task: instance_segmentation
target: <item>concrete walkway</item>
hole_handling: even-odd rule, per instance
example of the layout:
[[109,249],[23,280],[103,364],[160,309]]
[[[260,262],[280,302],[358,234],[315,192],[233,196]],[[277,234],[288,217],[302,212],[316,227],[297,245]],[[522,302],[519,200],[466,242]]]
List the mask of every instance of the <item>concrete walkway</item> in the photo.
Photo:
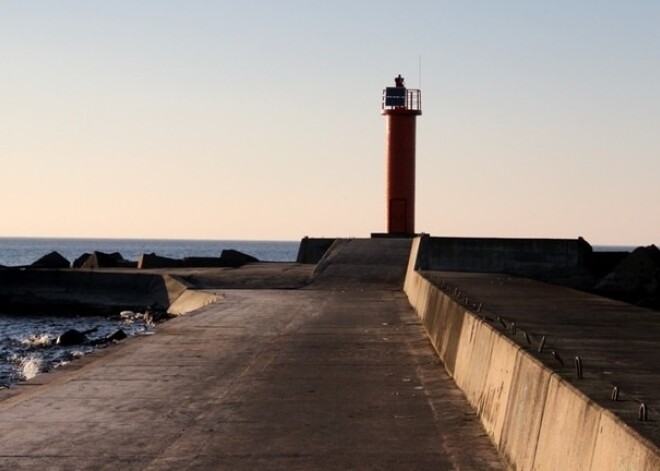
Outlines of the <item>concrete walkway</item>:
[[[483,302],[482,314],[488,316],[494,326],[508,335],[525,350],[578,389],[600,406],[611,411],[639,433],[657,446],[660,442],[660,362],[660,316],[658,312],[571,289],[507,275],[426,271],[426,277],[449,284],[448,293],[457,288],[475,304]],[[580,356],[583,367],[583,379],[577,379],[575,357]],[[642,403],[647,407],[649,421],[639,421],[639,410]],[[618,388],[618,399],[615,403],[611,399],[614,386]],[[543,353],[538,352],[539,342],[545,336]],[[507,331],[496,319],[498,315],[508,327]],[[511,328],[512,321],[517,325],[515,335]],[[525,333],[532,343],[526,342]]]
[[[0,420],[3,426],[0,444],[0,469],[120,469],[124,470],[241,469],[464,469],[477,470],[505,468],[460,392],[446,375],[400,287],[398,276],[406,268],[398,263],[404,242],[384,242],[352,268],[349,262],[351,248],[361,252],[358,241],[336,254],[335,267],[327,266],[318,273],[317,283],[303,290],[225,290],[223,301],[164,324],[154,337],[131,339],[10,390],[0,391]],[[340,272],[350,273],[350,284]]]

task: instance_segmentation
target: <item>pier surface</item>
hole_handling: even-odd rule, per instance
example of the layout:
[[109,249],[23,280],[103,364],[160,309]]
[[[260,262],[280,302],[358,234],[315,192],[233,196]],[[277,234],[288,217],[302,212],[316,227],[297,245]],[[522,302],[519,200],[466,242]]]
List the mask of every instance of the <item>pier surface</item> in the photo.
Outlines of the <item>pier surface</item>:
[[[660,429],[657,418],[660,407],[658,392],[660,381],[660,313],[591,294],[522,278],[498,274],[429,271],[424,274],[431,279],[441,280],[461,290],[462,295],[476,303],[483,302],[481,313],[489,323],[521,347],[526,354],[537,359],[548,369],[579,390],[593,402],[610,411],[630,427],[653,443],[660,443]],[[639,421],[639,411],[641,403],[651,412],[651,420]],[[577,375],[575,358],[580,360],[581,380]],[[614,402],[611,395],[616,386],[618,399]],[[542,338],[544,347],[539,351]]]
[[[0,420],[4,426],[0,443],[0,469],[184,470],[193,469],[505,469],[460,390],[445,373],[419,321],[401,289],[411,241],[408,240],[347,241],[318,268],[313,282],[303,289],[230,289],[206,279],[207,288],[216,288],[224,300],[160,326],[155,336],[131,339],[0,393]],[[268,276],[286,277],[291,268],[284,264],[281,272],[269,267]],[[253,278],[247,286],[259,288],[259,280]]]

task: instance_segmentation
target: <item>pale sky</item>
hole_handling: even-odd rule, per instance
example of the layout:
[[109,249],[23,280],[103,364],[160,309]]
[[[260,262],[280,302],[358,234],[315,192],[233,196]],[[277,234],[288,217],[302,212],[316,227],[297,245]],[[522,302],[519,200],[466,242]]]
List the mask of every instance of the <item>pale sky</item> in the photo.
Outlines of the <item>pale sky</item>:
[[130,0],[0,0],[0,236],[234,239],[298,239],[303,236],[364,236],[385,230],[385,120],[380,114],[381,91],[401,72],[410,88],[420,87],[420,55],[423,115],[417,119],[417,230],[440,236],[544,237],[583,237],[595,245],[644,245],[660,241],[660,1],[644,1],[446,1],[282,0],[274,1]]

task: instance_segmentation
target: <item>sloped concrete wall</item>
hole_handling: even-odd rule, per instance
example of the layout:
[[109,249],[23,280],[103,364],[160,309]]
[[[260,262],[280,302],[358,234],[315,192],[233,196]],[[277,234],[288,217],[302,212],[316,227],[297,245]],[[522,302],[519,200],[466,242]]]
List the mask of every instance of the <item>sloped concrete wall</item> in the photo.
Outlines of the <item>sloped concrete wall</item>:
[[187,289],[177,297],[168,308],[168,313],[174,315],[182,315],[196,310],[207,305],[221,300],[223,297],[212,292],[208,291],[193,290]]
[[410,302],[417,312],[440,358],[479,416],[486,431],[512,467],[519,470],[588,470],[599,471],[628,469],[649,471],[660,469],[660,452],[657,447],[640,436],[610,412],[599,406],[490,325],[445,294],[417,271],[420,237],[413,242],[404,289]]
[[177,276],[122,271],[102,270],[0,270],[0,308],[8,312],[44,312],[74,315],[117,314],[123,309],[138,310],[148,307],[166,309],[173,314],[179,314],[193,310],[217,299],[212,293],[191,291],[187,283]]
[[590,245],[582,239],[537,239],[437,237],[423,236],[422,257],[419,261],[424,269],[457,271],[492,272],[503,272],[525,276],[551,271],[568,269],[575,270],[584,266],[591,251]]
[[320,261],[331,246],[335,242],[336,238],[316,238],[304,237],[300,243],[296,262],[306,264],[316,264]]
[[596,281],[590,270],[589,261],[593,259],[592,247],[584,239],[533,239],[432,237],[424,234],[421,238],[417,261],[418,268],[422,270],[455,271],[486,273],[504,273],[587,290],[592,287]]

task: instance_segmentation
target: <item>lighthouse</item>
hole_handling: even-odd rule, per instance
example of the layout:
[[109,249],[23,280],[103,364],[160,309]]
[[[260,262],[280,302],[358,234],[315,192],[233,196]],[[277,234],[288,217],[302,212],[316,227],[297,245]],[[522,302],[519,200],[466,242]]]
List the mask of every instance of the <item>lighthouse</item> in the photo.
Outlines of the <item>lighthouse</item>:
[[409,89],[405,87],[403,77],[399,74],[395,79],[395,86],[384,88],[381,111],[386,118],[386,180],[387,233],[391,235],[413,235],[415,231],[415,160],[416,138],[416,119],[421,113],[421,91],[417,89]]

